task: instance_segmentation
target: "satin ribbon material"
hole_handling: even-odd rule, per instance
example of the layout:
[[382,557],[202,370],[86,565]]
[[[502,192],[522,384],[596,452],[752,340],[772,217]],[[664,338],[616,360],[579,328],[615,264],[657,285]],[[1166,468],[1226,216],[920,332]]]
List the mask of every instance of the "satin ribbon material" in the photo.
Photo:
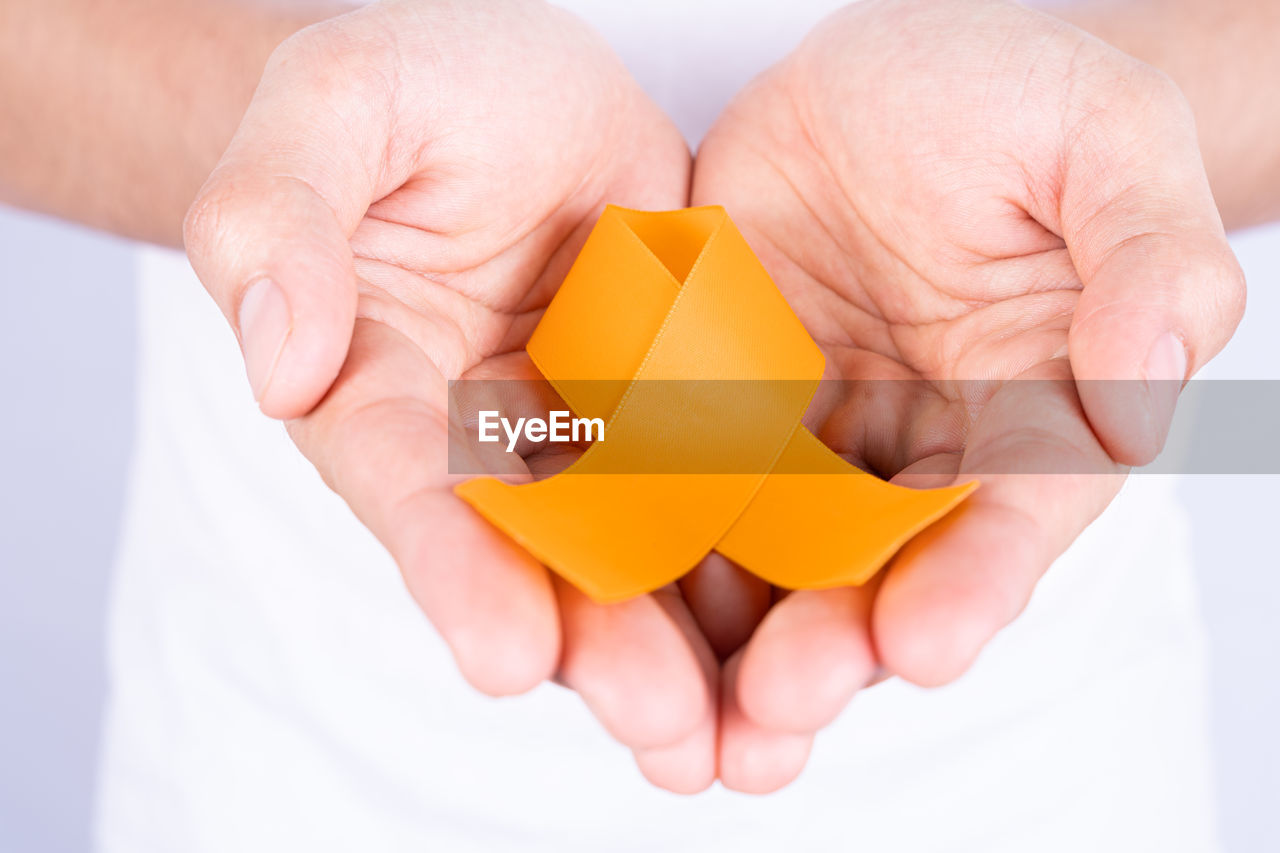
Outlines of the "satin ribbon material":
[[635,211],[607,207],[526,346],[532,360],[577,416],[605,419],[605,436],[562,473],[541,481],[514,486],[488,477],[459,484],[457,494],[546,565],[599,602],[618,601],[659,588],[685,574],[713,549],[774,585],[794,589],[862,584],[913,536],[958,505],[977,483],[924,491],[899,487],[862,472],[832,452],[799,423],[823,373],[824,358],[725,212],[717,206],[666,212]]

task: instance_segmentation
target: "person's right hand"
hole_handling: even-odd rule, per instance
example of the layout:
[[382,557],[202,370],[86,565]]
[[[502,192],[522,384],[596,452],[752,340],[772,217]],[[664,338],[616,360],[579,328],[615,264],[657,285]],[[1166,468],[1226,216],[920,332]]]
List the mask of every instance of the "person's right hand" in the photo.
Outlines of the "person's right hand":
[[517,375],[526,340],[605,202],[658,210],[685,206],[691,159],[681,136],[601,41],[570,15],[540,3],[441,1],[379,4],[302,30],[277,49],[232,143],[188,214],[184,237],[192,264],[238,334],[255,397],[266,414],[287,420],[293,440],[396,559],[413,596],[449,644],[465,678],[487,694],[519,693],[554,675],[579,692],[612,734],[634,750],[641,768],[654,783],[682,792],[703,789],[715,775],[714,658],[677,593],[671,590],[602,608],[557,579],[454,496],[446,459],[450,425],[446,377]]

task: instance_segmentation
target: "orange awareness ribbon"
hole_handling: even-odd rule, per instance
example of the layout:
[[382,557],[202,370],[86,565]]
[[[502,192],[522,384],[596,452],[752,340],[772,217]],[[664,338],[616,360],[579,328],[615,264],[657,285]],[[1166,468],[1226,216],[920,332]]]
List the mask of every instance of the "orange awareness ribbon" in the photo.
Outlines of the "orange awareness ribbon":
[[564,472],[537,482],[513,485],[486,477],[457,485],[455,492],[535,557],[600,603],[618,601],[659,588],[685,574],[713,549],[771,584],[790,589],[859,585],[874,575],[911,537],[958,505],[977,483],[922,491],[893,485],[853,467],[822,444],[800,421],[823,373],[824,357],[721,206],[666,212],[643,212],[608,206],[528,342],[528,355],[576,416],[605,419],[605,434]]

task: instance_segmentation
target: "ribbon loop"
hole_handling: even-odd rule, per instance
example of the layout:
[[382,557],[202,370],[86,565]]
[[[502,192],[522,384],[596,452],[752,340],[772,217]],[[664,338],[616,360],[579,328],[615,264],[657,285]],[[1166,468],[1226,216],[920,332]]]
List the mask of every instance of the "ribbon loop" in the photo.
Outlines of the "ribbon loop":
[[873,575],[909,538],[958,504],[977,484],[922,491],[893,486],[852,467],[823,445],[799,423],[823,373],[824,357],[720,206],[661,213],[607,207],[527,345],[533,362],[578,416],[606,419],[605,436],[559,476],[515,487],[486,477],[458,485],[456,493],[533,555],[599,602],[621,600],[673,582],[714,549],[773,584],[791,588],[860,584]]

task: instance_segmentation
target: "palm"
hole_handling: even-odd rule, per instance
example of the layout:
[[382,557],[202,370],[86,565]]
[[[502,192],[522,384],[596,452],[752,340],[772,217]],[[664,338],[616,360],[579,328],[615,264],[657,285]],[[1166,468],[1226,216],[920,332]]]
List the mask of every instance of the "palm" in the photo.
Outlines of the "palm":
[[[849,419],[858,415],[828,398],[823,437],[839,450],[889,477],[929,454],[962,452],[968,426],[998,384],[971,380],[1008,380],[1025,375],[1065,378],[1068,331],[1081,284],[1063,239],[1028,213],[1035,200],[1018,198],[1028,164],[1000,168],[986,147],[967,138],[898,139],[895,134],[834,126],[849,110],[830,110],[809,101],[824,90],[801,75],[813,68],[795,64],[778,67],[754,83],[727,111],[701,149],[694,201],[728,203],[792,305],[828,357],[828,380],[912,380],[913,391],[930,393],[929,423],[894,423],[895,437],[910,436],[912,444],[890,441]],[[924,102],[919,109],[927,115],[934,106]],[[819,141],[838,140],[830,149]]]
[[[522,348],[604,204],[621,198],[639,206],[678,207],[683,204],[689,166],[689,154],[677,133],[653,105],[633,91],[622,90],[633,98],[606,96],[607,84],[597,94],[600,102],[582,125],[566,126],[556,114],[525,115],[502,104],[490,104],[496,115],[526,120],[520,127],[478,123],[451,143],[449,151],[468,152],[455,160],[434,158],[388,195],[371,206],[350,240],[360,295],[352,347],[377,362],[419,362],[410,383],[363,388],[358,373],[345,370],[329,393],[332,398],[350,394],[368,402],[384,397],[389,406],[431,392],[430,403],[436,414],[445,414],[445,378],[527,379],[534,375]],[[476,159],[470,152],[494,149],[499,139],[541,139],[539,145],[510,148],[497,161]],[[512,453],[489,459],[519,470],[522,460]],[[522,102],[529,94],[509,89],[505,95]],[[541,180],[523,180],[528,174],[538,174]]]

